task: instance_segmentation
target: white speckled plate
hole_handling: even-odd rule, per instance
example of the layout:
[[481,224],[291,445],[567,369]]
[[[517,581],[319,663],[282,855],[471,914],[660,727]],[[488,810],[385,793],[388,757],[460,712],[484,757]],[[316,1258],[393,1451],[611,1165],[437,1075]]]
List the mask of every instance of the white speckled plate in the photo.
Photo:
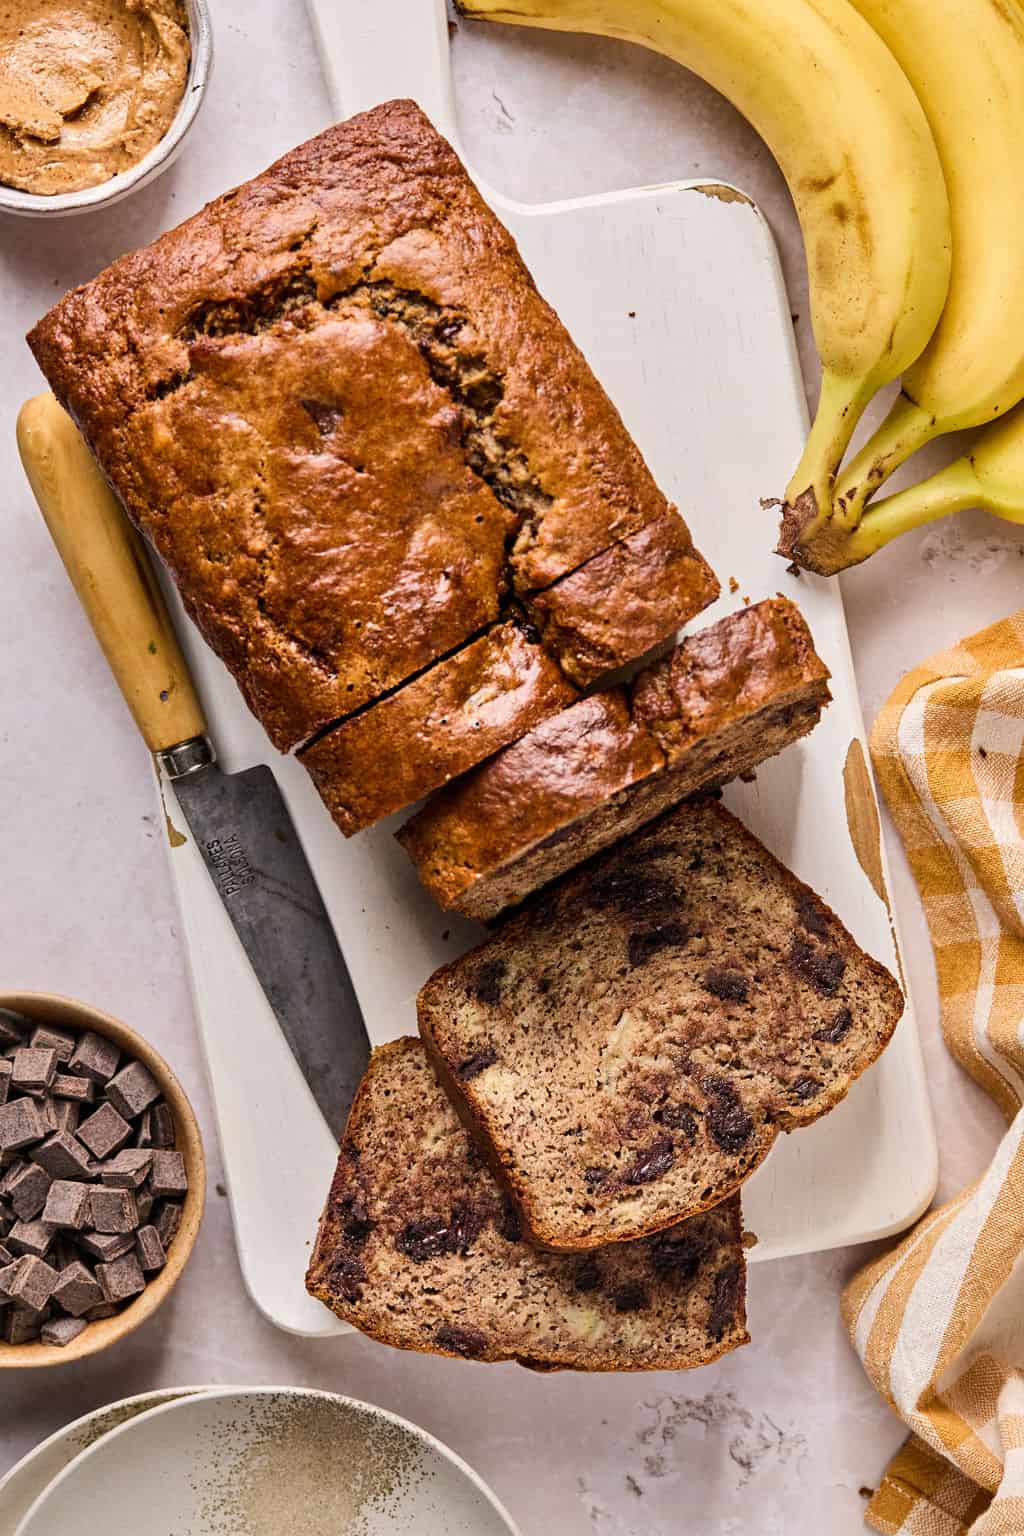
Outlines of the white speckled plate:
[[419,1428],[379,1408],[327,1393],[293,1388],[224,1389],[165,1403],[116,1428],[68,1465],[40,1496],[16,1528],[15,1536],[66,1536],[70,1530],[128,1532],[138,1536],[412,1536],[517,1536],[514,1524],[474,1472],[453,1453]]
[[38,1445],[0,1480],[0,1536],[13,1536],[22,1518],[51,1482],[59,1476],[69,1464],[106,1435],[132,1419],[166,1403],[203,1392],[204,1388],[180,1387],[140,1395],[106,1405],[68,1424]]

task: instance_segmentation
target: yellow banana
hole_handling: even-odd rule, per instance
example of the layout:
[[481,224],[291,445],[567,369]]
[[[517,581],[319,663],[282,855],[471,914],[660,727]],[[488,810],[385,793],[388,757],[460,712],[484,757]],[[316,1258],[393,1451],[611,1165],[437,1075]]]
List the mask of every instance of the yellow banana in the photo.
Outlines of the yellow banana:
[[969,453],[923,481],[871,505],[855,530],[846,536],[844,567],[859,563],[904,532],[962,509],[981,507],[1008,521],[1024,524],[1024,404],[1010,412],[978,435]]
[[923,106],[938,148],[949,195],[953,239],[950,290],[937,329],[921,356],[903,376],[901,393],[884,423],[839,476],[834,505],[847,529],[855,526],[868,499],[894,470],[921,446],[942,433],[980,426],[1006,412],[1024,398],[1024,9],[1019,0],[853,0],[854,5],[879,33],[903,67]]
[[807,251],[813,330],[823,366],[821,397],[804,454],[787,491],[783,543],[795,544],[827,522],[835,473],[867,401],[881,385],[899,376],[921,352],[935,328],[948,290],[950,253],[948,202],[937,152],[921,106],[890,50],[847,0],[459,0],[466,16],[622,38],[665,53],[709,81],[744,113],[778,159],[796,204]]

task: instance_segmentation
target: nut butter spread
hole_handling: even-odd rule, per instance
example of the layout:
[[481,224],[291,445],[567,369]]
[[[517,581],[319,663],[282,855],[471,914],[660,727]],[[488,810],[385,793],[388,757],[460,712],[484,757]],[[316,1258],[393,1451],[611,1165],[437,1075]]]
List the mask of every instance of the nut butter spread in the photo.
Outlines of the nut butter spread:
[[0,183],[33,193],[61,194],[100,184],[139,161],[166,134],[184,93],[191,58],[185,11],[178,0],[0,0]]

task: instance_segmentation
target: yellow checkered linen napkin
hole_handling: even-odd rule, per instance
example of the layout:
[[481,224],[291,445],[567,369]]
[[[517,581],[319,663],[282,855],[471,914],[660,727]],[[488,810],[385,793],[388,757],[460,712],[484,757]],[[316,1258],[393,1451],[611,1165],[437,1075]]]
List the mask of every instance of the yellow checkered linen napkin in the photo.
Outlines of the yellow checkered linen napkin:
[[1024,1536],[1024,1091],[1024,609],[924,664],[904,679],[885,706],[871,735],[874,763],[921,893],[936,957],[944,1037],[953,1054],[995,1099],[1011,1123],[986,1174],[949,1203],[930,1212],[896,1247],[858,1273],[844,1293],[844,1315],[855,1346],[876,1388],[914,1431],[868,1506],[867,1522],[880,1532],[925,1536]]

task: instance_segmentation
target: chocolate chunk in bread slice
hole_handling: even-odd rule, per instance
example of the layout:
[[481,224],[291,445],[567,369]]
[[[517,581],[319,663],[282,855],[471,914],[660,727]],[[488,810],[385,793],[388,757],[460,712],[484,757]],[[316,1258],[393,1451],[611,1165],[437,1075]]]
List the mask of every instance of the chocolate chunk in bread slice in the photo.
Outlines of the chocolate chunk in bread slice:
[[419,995],[419,1029],[450,1090],[518,1202],[535,1237],[556,1248],[584,1248],[641,1237],[708,1208],[733,1191],[765,1158],[779,1130],[802,1127],[832,1108],[884,1048],[903,1010],[900,989],[884,967],[863,952],[826,904],[782,866],[737,819],[711,799],[684,804],[535,897],[481,946],[435,973]]
[[347,837],[414,801],[463,772],[573,699],[577,693],[527,627],[510,619],[376,703],[338,725],[300,753],[300,760],[309,772],[336,823]]
[[812,730],[829,698],[828,671],[815,652],[807,625],[792,601],[778,597],[741,610],[696,633],[638,677],[631,688],[609,689],[573,704],[436,795],[395,834],[416,865],[421,880],[443,907],[486,921],[695,792],[748,772]]
[[412,101],[392,101],[330,128],[145,248],[126,255],[57,304],[31,332],[30,345],[56,396],[75,419],[134,523],[152,540],[207,641],[228,667],[276,746],[288,751],[343,716],[383,696],[501,619],[505,597],[541,591],[666,514],[668,506],[610,400],[527,271],[513,239],[484,201],[453,150]]
[[351,1112],[307,1277],[307,1288],[339,1316],[379,1341],[402,1348],[483,1361],[514,1360],[534,1368],[592,1370],[682,1369],[701,1365],[748,1341],[745,1323],[745,1272],[739,1201],[735,1196],[712,1211],[652,1238],[571,1256],[540,1251],[525,1239],[517,1212],[484,1163],[435,1076],[420,1040],[402,1039],[375,1051]]

